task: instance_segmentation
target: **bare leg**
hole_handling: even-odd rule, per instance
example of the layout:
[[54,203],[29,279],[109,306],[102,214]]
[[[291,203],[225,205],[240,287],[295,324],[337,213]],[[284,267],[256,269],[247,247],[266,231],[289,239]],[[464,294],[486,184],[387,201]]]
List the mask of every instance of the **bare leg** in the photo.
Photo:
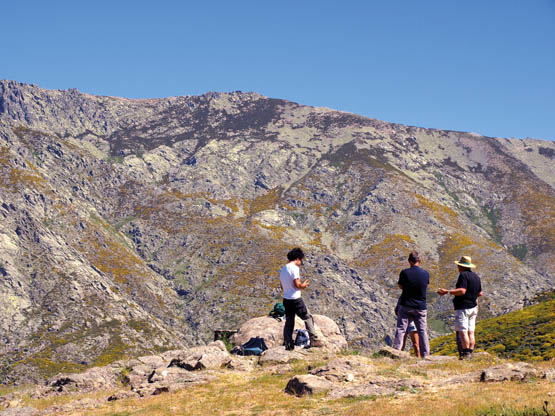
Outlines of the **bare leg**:
[[417,330],[412,332],[410,332],[411,339],[414,349],[415,356],[418,358],[421,358],[420,351],[419,342],[419,338]]
[[470,331],[469,329],[468,333],[469,341],[469,349],[473,350],[475,346],[475,342],[474,331]]
[[468,332],[466,331],[458,331],[459,336],[462,348],[464,349],[468,349],[469,347],[469,339]]
[[400,349],[402,351],[404,351],[405,350],[406,342],[408,334],[409,333],[405,333],[405,334],[403,338],[402,345]]

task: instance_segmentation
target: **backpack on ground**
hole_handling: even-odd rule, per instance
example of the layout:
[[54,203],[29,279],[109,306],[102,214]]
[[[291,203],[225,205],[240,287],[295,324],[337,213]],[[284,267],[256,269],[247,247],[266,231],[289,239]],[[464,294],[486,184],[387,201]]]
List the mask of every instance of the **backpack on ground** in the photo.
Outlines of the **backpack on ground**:
[[285,309],[283,303],[279,302],[274,305],[274,306],[271,312],[270,310],[269,316],[270,316],[279,321],[281,321],[281,319],[285,314]]
[[305,348],[310,346],[310,340],[309,335],[307,330],[299,329],[298,331],[297,329],[297,334],[295,340],[295,345],[302,348]]
[[260,337],[254,337],[242,345],[234,347],[230,352],[237,355],[244,356],[257,355],[261,355],[263,351],[267,350],[268,348],[265,343],[264,339]]

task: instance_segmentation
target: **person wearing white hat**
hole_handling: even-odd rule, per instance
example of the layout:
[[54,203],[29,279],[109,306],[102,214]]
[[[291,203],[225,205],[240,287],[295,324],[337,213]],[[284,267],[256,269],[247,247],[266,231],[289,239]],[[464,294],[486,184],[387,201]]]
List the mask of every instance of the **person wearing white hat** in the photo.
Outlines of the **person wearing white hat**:
[[458,265],[459,275],[455,289],[446,290],[442,288],[438,289],[437,293],[442,296],[448,294],[454,295],[453,301],[455,312],[455,329],[462,348],[459,358],[464,359],[471,357],[475,344],[475,324],[478,311],[477,298],[483,295],[480,277],[471,270],[475,267],[470,256],[462,256],[460,260],[453,262]]

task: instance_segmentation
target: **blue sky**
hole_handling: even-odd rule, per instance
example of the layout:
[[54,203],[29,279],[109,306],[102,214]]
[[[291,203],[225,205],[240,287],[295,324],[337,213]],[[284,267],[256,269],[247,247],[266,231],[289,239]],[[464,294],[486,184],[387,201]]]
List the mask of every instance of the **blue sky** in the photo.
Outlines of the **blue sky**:
[[209,91],[252,91],[309,105],[324,106],[389,121],[418,126],[477,132],[489,136],[555,139],[555,0],[456,0],[306,1],[133,1],[121,0],[85,2],[53,1],[4,2],[2,6],[2,41],[0,45],[0,78],[32,83],[48,89],[76,88],[87,93],[138,98],[199,94]]

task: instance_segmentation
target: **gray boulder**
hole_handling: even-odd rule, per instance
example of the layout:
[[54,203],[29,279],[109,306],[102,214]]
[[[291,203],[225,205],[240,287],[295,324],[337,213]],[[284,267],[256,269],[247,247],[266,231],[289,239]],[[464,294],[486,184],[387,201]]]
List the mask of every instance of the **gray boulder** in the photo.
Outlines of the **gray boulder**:
[[381,348],[378,352],[378,354],[387,357],[394,359],[401,360],[405,360],[410,358],[410,354],[407,352],[395,349],[388,346],[386,346]]
[[131,371],[122,378],[123,383],[129,385],[132,389],[144,383],[150,375],[154,369],[146,364],[140,364],[133,367]]
[[237,371],[246,372],[252,371],[256,364],[253,360],[247,357],[243,358],[244,357],[232,357],[228,363],[226,364],[226,368]]
[[304,395],[309,395],[313,394],[324,393],[328,391],[333,388],[333,383],[329,381],[324,378],[308,374],[310,375],[301,375],[293,377],[288,383],[285,389],[285,393],[293,394],[300,397]]
[[111,367],[93,367],[80,374],[60,374],[49,380],[47,384],[52,391],[61,392],[78,392],[82,393],[97,390],[115,388],[119,386],[118,371]]
[[543,372],[542,377],[543,378],[550,382],[555,382],[555,368],[550,368],[552,369],[548,369]]
[[[245,343],[253,337],[262,337],[269,349],[274,347],[283,345],[283,329],[285,321],[279,321],[268,316],[264,316],[251,319],[244,323],[232,337],[231,340],[235,345],[241,345]],[[341,351],[347,347],[347,342],[336,323],[328,317],[321,315],[313,315],[317,333],[325,343],[324,348],[333,351]],[[305,329],[305,324],[300,318],[296,317],[295,324],[295,329]]]
[[349,382],[366,378],[375,371],[374,366],[365,362],[361,357],[351,357],[347,358],[338,358],[330,361],[327,365],[313,369],[309,373],[326,379],[333,382],[337,382],[344,381]]
[[277,346],[269,349],[263,352],[260,357],[259,362],[261,365],[286,364],[296,360],[302,360],[306,359],[306,354],[303,354],[302,349],[297,349],[290,351],[286,350],[283,346]]
[[169,363],[169,367],[179,367],[189,371],[208,369],[218,369],[227,364],[231,359],[231,358],[222,341],[216,341],[205,346],[197,347],[182,351]]
[[489,368],[483,371],[480,377],[480,381],[485,382],[517,381],[521,381],[531,377],[537,376],[537,371],[531,364],[520,362],[508,363]]

